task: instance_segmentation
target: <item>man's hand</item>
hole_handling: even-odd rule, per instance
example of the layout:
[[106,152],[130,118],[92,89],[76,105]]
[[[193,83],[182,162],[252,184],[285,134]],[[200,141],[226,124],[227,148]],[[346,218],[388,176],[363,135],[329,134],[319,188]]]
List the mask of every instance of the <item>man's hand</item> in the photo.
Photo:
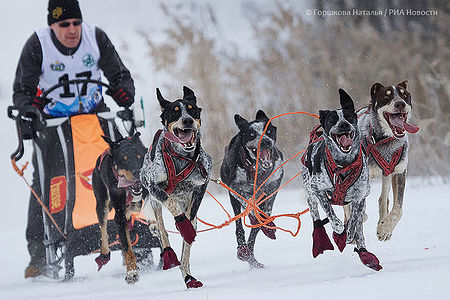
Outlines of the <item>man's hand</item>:
[[31,105],[39,109],[39,110],[43,110],[45,106],[46,105],[51,101],[47,98],[35,97],[31,103]]
[[133,104],[134,100],[133,96],[131,94],[127,89],[121,88],[117,90],[117,89],[112,88],[108,90],[107,90],[106,94],[110,95],[116,102],[119,106],[124,107],[129,107]]

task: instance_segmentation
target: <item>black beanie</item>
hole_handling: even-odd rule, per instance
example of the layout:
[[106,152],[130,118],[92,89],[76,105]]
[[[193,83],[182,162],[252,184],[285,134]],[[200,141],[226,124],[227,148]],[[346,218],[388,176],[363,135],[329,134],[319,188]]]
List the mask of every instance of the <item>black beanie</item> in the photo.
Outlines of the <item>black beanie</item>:
[[74,18],[78,19],[82,19],[82,16],[78,1],[79,0],[49,0],[48,9],[48,25],[64,20]]

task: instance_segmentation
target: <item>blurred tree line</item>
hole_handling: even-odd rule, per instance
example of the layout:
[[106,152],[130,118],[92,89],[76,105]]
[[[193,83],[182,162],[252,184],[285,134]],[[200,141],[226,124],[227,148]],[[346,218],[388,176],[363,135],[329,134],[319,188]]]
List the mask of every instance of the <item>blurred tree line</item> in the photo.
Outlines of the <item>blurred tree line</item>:
[[[237,113],[249,120],[253,120],[258,109],[262,109],[270,116],[300,110],[315,113],[320,109],[333,109],[339,106],[337,90],[343,87],[355,100],[357,109],[367,105],[370,99],[369,90],[373,83],[378,82],[388,85],[396,84],[404,80],[409,80],[409,89],[413,98],[413,121],[421,127],[418,134],[410,135],[411,144],[408,171],[410,175],[433,175],[448,176],[450,172],[449,146],[450,142],[449,62],[450,54],[449,40],[450,10],[448,1],[392,0],[388,1],[348,0],[329,1],[315,0],[313,7],[322,10],[383,10],[387,8],[400,8],[418,10],[438,10],[438,16],[352,16],[316,17],[306,23],[305,12],[297,9],[295,0],[279,2],[271,12],[253,8],[258,4],[247,5],[247,16],[251,21],[257,56],[240,55],[239,46],[223,39],[214,9],[206,4],[189,4],[194,13],[181,14],[178,6],[161,5],[168,24],[163,43],[156,44],[145,31],[139,32],[147,42],[150,58],[155,67],[156,77],[161,74],[170,79],[162,83],[163,94],[170,100],[179,96],[182,84],[190,86],[195,92],[203,109],[202,120],[203,144],[216,163],[213,176],[219,176],[220,162],[223,157],[223,149],[237,132],[233,117]],[[314,118],[300,115],[279,118],[273,122],[278,128],[278,144],[286,158],[305,148],[310,131],[317,122]],[[299,160],[295,160],[287,166],[287,179],[299,171]]]

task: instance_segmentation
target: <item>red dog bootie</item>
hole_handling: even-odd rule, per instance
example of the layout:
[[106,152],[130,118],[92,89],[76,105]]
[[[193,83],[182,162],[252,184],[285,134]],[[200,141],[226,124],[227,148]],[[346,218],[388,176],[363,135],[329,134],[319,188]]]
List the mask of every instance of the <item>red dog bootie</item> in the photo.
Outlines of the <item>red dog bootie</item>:
[[377,257],[373,254],[369,252],[364,248],[359,249],[359,250],[356,248],[353,250],[358,253],[359,256],[362,263],[366,266],[377,271],[381,270],[383,268],[382,267],[379,263],[379,261]]
[[333,231],[333,238],[340,251],[340,252],[344,252],[343,251],[346,246],[347,232],[345,229],[341,234],[337,234],[337,233]]
[[102,254],[102,253],[96,258],[95,259],[96,264],[97,262],[98,267],[98,271],[100,271],[100,269],[110,261],[110,252],[107,253],[109,254]]
[[[263,233],[269,238],[275,240],[276,238],[276,234],[275,236],[276,229],[274,228],[269,228],[265,226],[274,227],[275,227],[273,220],[265,225],[260,227]],[[257,220],[255,216],[251,214],[249,214],[250,223],[253,225],[257,225],[260,224]]]
[[179,262],[175,253],[171,247],[165,247],[160,255],[163,259],[163,270],[167,270],[169,269],[180,265],[180,262]]
[[177,229],[180,233],[185,241],[189,244],[190,244],[194,241],[196,236],[196,232],[191,222],[187,218],[183,212],[181,215],[175,217],[175,225]]
[[314,224],[314,228],[312,236],[313,236],[313,242],[312,253],[314,258],[321,254],[326,250],[334,250],[334,247],[331,242],[329,238],[323,225],[328,221],[327,219],[323,220],[324,221],[318,220],[313,222]]
[[194,278],[194,277],[190,275],[186,275],[185,280],[186,285],[188,289],[191,288],[198,288],[203,286],[202,282],[199,281]]
[[237,258],[240,260],[245,261],[249,261],[254,255],[251,249],[246,245],[242,245],[237,247]]

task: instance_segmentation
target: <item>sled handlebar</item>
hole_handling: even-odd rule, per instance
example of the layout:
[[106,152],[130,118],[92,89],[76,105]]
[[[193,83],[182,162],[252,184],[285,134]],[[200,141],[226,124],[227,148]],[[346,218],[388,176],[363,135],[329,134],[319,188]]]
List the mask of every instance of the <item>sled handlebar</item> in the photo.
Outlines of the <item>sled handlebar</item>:
[[57,84],[54,85],[48,89],[43,92],[39,97],[42,98],[46,98],[48,95],[50,93],[56,89],[62,86],[64,86],[72,84],[81,84],[81,83],[85,84],[90,83],[94,83],[105,87],[109,89],[112,87],[108,84],[98,80],[83,78],[85,79],[75,79],[66,81],[62,81]]

